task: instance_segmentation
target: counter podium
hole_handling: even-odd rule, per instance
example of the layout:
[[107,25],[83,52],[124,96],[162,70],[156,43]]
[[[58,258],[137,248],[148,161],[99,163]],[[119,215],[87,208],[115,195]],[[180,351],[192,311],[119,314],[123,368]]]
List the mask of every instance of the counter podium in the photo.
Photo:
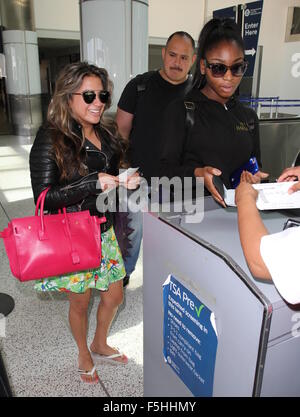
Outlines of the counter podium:
[[[245,261],[240,243],[237,225],[237,213],[235,208],[222,208],[209,197],[205,197],[205,214],[201,223],[188,223],[184,213],[144,213],[144,239],[143,248],[144,282],[143,286],[144,300],[144,395],[153,397],[160,396],[180,397],[197,395],[228,396],[300,396],[300,306],[291,306],[283,300],[272,283],[259,281],[252,276]],[[180,305],[179,297],[185,290],[187,300],[199,300],[204,311],[213,312],[216,343],[212,345],[203,338],[200,309],[195,301],[189,301],[195,313],[194,325],[198,325],[199,331],[189,330],[181,319],[187,311],[187,305]],[[285,212],[269,211],[262,213],[263,220],[270,233],[281,231],[287,218],[292,217]],[[165,298],[164,291],[169,286],[174,291]],[[175,279],[176,284],[167,284],[170,277]],[[200,374],[206,371],[207,380]]]

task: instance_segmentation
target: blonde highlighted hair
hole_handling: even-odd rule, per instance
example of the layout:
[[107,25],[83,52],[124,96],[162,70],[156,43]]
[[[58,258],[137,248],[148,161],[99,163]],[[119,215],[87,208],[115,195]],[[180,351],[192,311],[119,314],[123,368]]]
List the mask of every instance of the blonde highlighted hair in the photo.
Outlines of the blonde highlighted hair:
[[[108,75],[107,70],[85,62],[76,62],[68,65],[62,69],[56,81],[54,94],[48,108],[47,119],[50,126],[55,158],[61,174],[61,180],[67,179],[73,175],[76,170],[83,176],[86,172],[86,168],[84,162],[85,155],[84,144],[85,139],[79,124],[74,119],[69,104],[73,93],[78,91],[83,81],[86,76],[96,76],[101,80],[104,90],[109,91],[110,95],[108,101],[105,105],[105,111],[110,107],[113,88],[113,84]],[[99,124],[94,129],[101,128],[110,134],[111,138],[110,144],[115,152],[119,155],[120,166],[125,166],[125,155],[127,148],[127,143],[119,135],[117,125],[112,121],[107,121],[102,117]]]

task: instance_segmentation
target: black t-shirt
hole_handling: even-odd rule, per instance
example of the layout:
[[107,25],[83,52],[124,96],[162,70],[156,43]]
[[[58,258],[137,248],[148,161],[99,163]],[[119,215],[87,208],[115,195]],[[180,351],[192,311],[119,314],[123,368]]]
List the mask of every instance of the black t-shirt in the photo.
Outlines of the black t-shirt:
[[[171,177],[177,176],[183,177],[194,177],[194,168],[199,167],[210,166],[220,169],[222,173],[221,177],[226,187],[231,189],[230,175],[245,163],[254,155],[257,159],[259,166],[261,166],[260,155],[258,117],[253,110],[244,106],[236,99],[232,98],[225,106],[207,97],[195,88],[185,97],[185,101],[195,102],[194,125],[189,131],[186,122],[186,110],[183,100],[177,100],[169,105],[165,112],[165,119],[162,131],[164,141],[161,156],[160,175]],[[172,124],[168,121],[172,114]]]
[[[129,113],[134,114],[132,129],[130,135],[129,158],[132,167],[139,167],[150,186],[151,177],[158,176],[161,144],[162,139],[161,135],[161,131],[164,112],[169,103],[178,98],[183,98],[191,86],[191,81],[189,77],[184,83],[177,85],[173,85],[162,78],[158,71],[138,75],[127,84],[122,94],[118,104],[119,108]],[[144,91],[137,91],[140,85],[146,86]]]

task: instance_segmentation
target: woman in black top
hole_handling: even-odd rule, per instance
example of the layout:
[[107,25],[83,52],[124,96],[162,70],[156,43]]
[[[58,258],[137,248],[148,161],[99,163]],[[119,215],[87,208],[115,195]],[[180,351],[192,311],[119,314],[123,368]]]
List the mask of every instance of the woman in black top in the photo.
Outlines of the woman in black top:
[[[119,167],[124,165],[125,145],[119,136],[115,124],[108,125],[102,117],[104,110],[110,107],[111,101],[112,85],[106,70],[84,62],[71,64],[65,67],[58,77],[54,94],[48,109],[47,122],[37,133],[30,155],[30,168],[33,193],[36,201],[41,191],[50,186],[45,202],[45,209],[54,212],[63,207],[70,211],[89,210],[92,215],[103,216],[98,211],[96,205],[97,196],[103,191],[119,185],[118,176]],[[42,291],[58,291],[67,292],[70,305],[69,316],[70,326],[79,351],[78,361],[80,377],[84,382],[95,383],[99,381],[92,355],[96,357],[102,356],[123,364],[128,362],[127,357],[107,344],[107,334],[113,318],[123,299],[123,288],[122,281],[125,275],[125,269],[112,224],[112,213],[106,212],[107,222],[101,225],[102,258],[100,267],[94,270],[84,271],[63,276],[47,278],[36,282],[35,289]],[[101,299],[97,314],[97,327],[93,341],[89,349],[87,345],[87,312],[92,288],[101,290]],[[126,188],[135,188],[137,175],[133,178],[129,178],[125,184]]]
[[[247,68],[244,53],[244,45],[237,25],[230,19],[213,19],[205,25],[200,34],[198,42],[198,49],[193,88],[184,99],[173,102],[168,107],[165,114],[160,172],[161,176],[175,177],[203,177],[205,187],[220,204],[225,205],[223,200],[213,184],[213,175],[221,176],[223,182],[227,188],[231,188],[230,177],[232,173],[248,162],[251,157],[255,156],[260,167],[260,156],[258,120],[255,111],[245,107],[233,96]],[[259,171],[253,175],[249,172],[243,172],[242,176],[253,183],[260,182],[261,178],[268,175]],[[192,112],[194,123],[192,127],[187,126],[186,113],[186,106],[193,108]]]

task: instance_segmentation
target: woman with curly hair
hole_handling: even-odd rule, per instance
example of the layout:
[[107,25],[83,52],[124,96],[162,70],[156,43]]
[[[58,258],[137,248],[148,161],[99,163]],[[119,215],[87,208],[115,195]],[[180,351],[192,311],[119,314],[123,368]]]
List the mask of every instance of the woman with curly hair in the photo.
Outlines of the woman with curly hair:
[[[103,118],[103,112],[111,106],[112,84],[106,70],[84,62],[69,64],[61,72],[57,80],[54,94],[48,109],[47,122],[39,129],[30,154],[30,167],[32,187],[35,201],[45,188],[50,187],[45,199],[45,209],[53,213],[65,206],[68,211],[89,210],[91,215],[104,216],[96,208],[97,197],[102,191],[119,186],[118,174],[119,168],[125,166],[125,157],[126,143],[119,137],[116,125],[112,122],[108,123]],[[80,377],[84,382],[98,383],[98,376],[93,362],[97,359],[109,359],[124,365],[129,361],[126,356],[107,344],[107,335],[112,321],[123,298],[123,279],[125,275],[124,265],[113,227],[112,213],[105,212],[107,221],[101,225],[102,254],[100,268],[68,274],[64,276],[47,278],[36,281],[35,288],[40,291],[60,291],[67,292],[69,301],[69,319],[71,330],[79,351],[78,361]],[[97,313],[97,326],[92,344],[87,347],[88,307],[91,295],[91,289],[101,290],[101,299]],[[133,188],[137,185],[138,174],[125,181],[126,188]]]

